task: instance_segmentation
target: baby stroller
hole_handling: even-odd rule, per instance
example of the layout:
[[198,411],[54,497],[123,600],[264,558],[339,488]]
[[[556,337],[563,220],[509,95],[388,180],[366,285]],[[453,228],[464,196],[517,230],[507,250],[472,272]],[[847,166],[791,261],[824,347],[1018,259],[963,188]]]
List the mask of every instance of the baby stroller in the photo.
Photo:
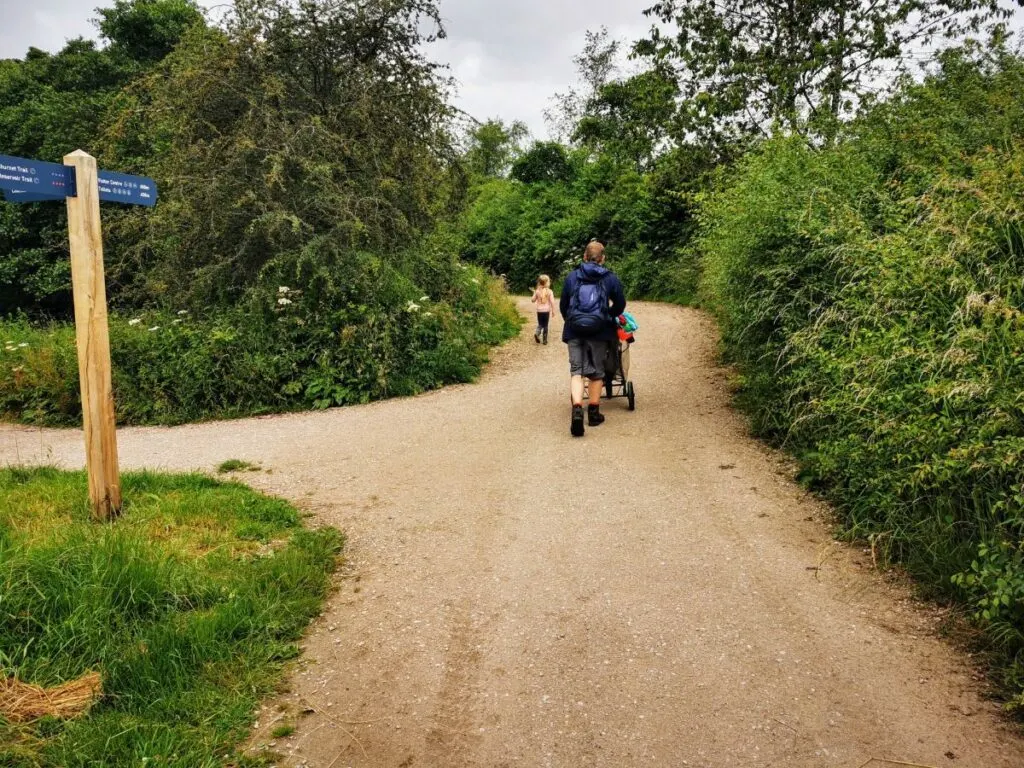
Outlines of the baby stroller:
[[633,383],[629,378],[630,346],[633,341],[621,338],[621,331],[620,336],[616,344],[610,345],[608,358],[606,362],[605,370],[606,376],[604,382],[606,399],[627,398],[628,410],[635,411],[635,392]]
[[[635,392],[633,382],[629,379],[630,357],[630,347],[634,341],[633,333],[639,328],[634,318],[627,312],[617,318],[618,331],[616,343],[609,345],[608,357],[605,362],[604,395],[605,399],[627,398],[628,410],[635,411]],[[589,390],[589,383],[585,389]]]

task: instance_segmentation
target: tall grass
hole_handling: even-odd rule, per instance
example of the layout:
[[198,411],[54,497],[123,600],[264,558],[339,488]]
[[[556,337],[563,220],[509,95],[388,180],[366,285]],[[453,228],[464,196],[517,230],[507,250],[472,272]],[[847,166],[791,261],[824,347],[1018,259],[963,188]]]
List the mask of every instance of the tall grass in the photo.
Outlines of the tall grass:
[[296,643],[306,625],[320,610],[342,541],[333,529],[303,530],[296,510],[285,502],[199,476],[124,475],[125,514],[111,525],[89,521],[84,474],[45,469],[0,469],[0,674],[48,687],[96,670],[103,676],[103,697],[84,718],[67,721],[47,719],[26,725],[0,722],[0,764],[14,768],[45,766],[153,765],[189,767],[221,765],[247,731],[256,702],[274,688],[285,663],[299,653]]

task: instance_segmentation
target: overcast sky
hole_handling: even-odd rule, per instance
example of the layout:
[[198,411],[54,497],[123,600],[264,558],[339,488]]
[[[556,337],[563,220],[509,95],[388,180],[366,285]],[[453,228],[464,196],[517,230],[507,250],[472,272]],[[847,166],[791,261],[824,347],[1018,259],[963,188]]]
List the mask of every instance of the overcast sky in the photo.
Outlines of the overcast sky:
[[[536,136],[546,135],[542,113],[553,93],[565,90],[574,80],[572,57],[582,49],[586,30],[607,26],[613,35],[635,41],[650,26],[641,11],[653,4],[651,0],[439,0],[449,38],[434,45],[433,58],[449,64],[459,84],[458,106],[479,119],[493,117],[524,120]],[[91,21],[96,7],[114,4],[103,0],[0,0],[0,58],[22,58],[30,45],[49,51],[59,50],[67,39],[79,36],[96,37]],[[207,8],[225,0],[199,0]]]

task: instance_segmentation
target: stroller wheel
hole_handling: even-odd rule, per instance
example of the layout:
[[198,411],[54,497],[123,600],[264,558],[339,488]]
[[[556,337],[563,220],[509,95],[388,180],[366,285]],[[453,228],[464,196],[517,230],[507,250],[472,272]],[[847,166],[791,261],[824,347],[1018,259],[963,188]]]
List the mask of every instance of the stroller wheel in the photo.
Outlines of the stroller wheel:
[[630,381],[626,383],[626,393],[628,400],[628,410],[633,411],[635,410],[635,393],[633,383]]

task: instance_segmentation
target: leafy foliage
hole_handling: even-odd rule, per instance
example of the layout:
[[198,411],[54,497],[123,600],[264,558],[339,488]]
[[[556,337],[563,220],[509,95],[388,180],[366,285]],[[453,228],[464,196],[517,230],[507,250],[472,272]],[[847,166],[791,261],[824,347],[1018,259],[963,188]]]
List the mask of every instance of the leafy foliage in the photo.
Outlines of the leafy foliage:
[[528,129],[524,123],[516,121],[506,126],[500,119],[492,119],[473,127],[469,134],[468,141],[469,145],[465,153],[465,162],[469,172],[479,177],[501,177],[506,175],[512,163],[521,153],[520,143],[528,136]]
[[632,164],[639,172],[649,168],[669,138],[675,116],[678,87],[675,80],[659,69],[652,69],[622,81],[611,81],[602,86],[590,101],[586,114],[582,116],[573,134],[573,139],[593,152],[610,157],[623,164]]
[[[101,14],[109,50],[83,49],[103,63],[120,63],[132,50],[155,60],[180,31],[178,43],[160,61],[133,62],[130,83],[105,93],[100,163],[153,176],[162,190],[155,209],[105,208],[105,260],[113,319],[112,350],[119,419],[124,423],[162,423],[352,403],[415,392],[474,377],[489,345],[504,340],[519,326],[515,312],[484,275],[459,265],[443,223],[457,209],[464,193],[465,173],[452,136],[445,78],[423,52],[423,43],[442,33],[434,3],[417,0],[323,3],[261,0],[241,1],[223,29],[190,22],[193,7],[178,0],[133,0]],[[71,330],[28,326],[44,307],[26,288],[66,287],[66,273],[51,250],[18,248],[0,268],[18,294],[4,310],[25,309],[25,314],[0,328],[18,344],[0,367],[0,412],[35,423],[75,423],[79,417]],[[40,237],[11,206],[0,206],[0,223],[28,239]],[[25,208],[54,220],[55,236],[62,224],[44,204]],[[95,127],[68,120],[79,131]]]
[[[477,269],[461,268],[426,250],[403,255],[404,263],[397,266],[369,253],[333,251],[331,242],[314,241],[294,262],[273,272],[274,289],[253,293],[244,305],[212,314],[150,310],[131,318],[111,318],[111,348],[117,418],[121,424],[173,423],[360,403],[374,399],[410,394],[475,377],[486,357],[488,347],[517,331],[520,318],[494,282]],[[0,415],[30,423],[68,425],[80,424],[81,410],[73,329],[58,325],[46,329],[18,321],[0,323],[0,365]],[[422,285],[429,285],[434,295],[424,295]]]
[[883,556],[902,563],[936,593],[968,599],[1006,662],[1004,679],[1017,705],[1024,704],[1024,568],[1024,524],[1019,465],[1024,446],[1024,420],[1020,406],[1024,372],[1018,352],[1024,342],[1020,273],[1024,256],[1024,133],[1015,96],[1024,84],[1024,61],[1001,51],[988,54],[968,50],[945,54],[942,69],[921,85],[906,84],[900,96],[849,127],[850,138],[834,149],[815,152],[798,139],[776,139],[742,162],[701,208],[704,296],[721,321],[727,353],[742,372],[741,397],[758,432],[787,446],[802,459],[804,480],[838,504],[849,536],[869,539]]
[[926,47],[937,38],[955,39],[968,31],[977,32],[986,21],[1006,19],[1011,12],[998,0],[789,0],[772,4],[752,0],[661,0],[645,12],[666,26],[654,25],[649,38],[637,44],[636,52],[673,67],[678,74],[684,101],[681,118],[685,128],[710,138],[720,134],[739,136],[765,131],[776,120],[796,131],[801,130],[801,118],[830,134],[837,118],[853,110],[859,98],[870,92],[887,65],[903,66],[913,44]]
[[292,4],[283,0],[258,0],[240,4],[226,31],[194,28],[174,53],[124,97],[110,132],[109,162],[136,157],[136,146],[164,146],[147,170],[162,184],[162,203],[151,212],[132,212],[113,223],[111,273],[131,305],[166,304],[171,294],[178,303],[183,286],[191,308],[237,305],[250,289],[261,290],[261,275],[281,270],[274,261],[293,262],[314,243],[381,253],[408,245],[433,227],[436,217],[450,206],[459,189],[458,171],[450,164],[455,152],[447,127],[450,110],[444,99],[445,83],[420,50],[421,26],[437,19],[432,5],[418,0]]
[[96,9],[99,16],[98,27],[103,38],[110,42],[110,54],[144,65],[159,62],[173,50],[190,27],[203,24],[203,17],[192,0],[115,0],[114,7]]
[[[563,275],[581,256],[583,247],[594,237],[609,244],[609,264],[619,273],[631,295],[686,301],[692,298],[696,287],[696,267],[692,252],[687,249],[694,221],[695,193],[701,189],[714,164],[710,156],[695,146],[684,146],[661,155],[646,173],[641,173],[632,161],[621,162],[605,152],[594,157],[587,148],[571,152],[554,144],[539,157],[528,151],[513,169],[513,180],[494,180],[476,187],[462,224],[464,240],[461,251],[466,258],[508,277],[513,287],[521,290],[534,283],[538,274]],[[549,156],[558,160],[544,165]]]

